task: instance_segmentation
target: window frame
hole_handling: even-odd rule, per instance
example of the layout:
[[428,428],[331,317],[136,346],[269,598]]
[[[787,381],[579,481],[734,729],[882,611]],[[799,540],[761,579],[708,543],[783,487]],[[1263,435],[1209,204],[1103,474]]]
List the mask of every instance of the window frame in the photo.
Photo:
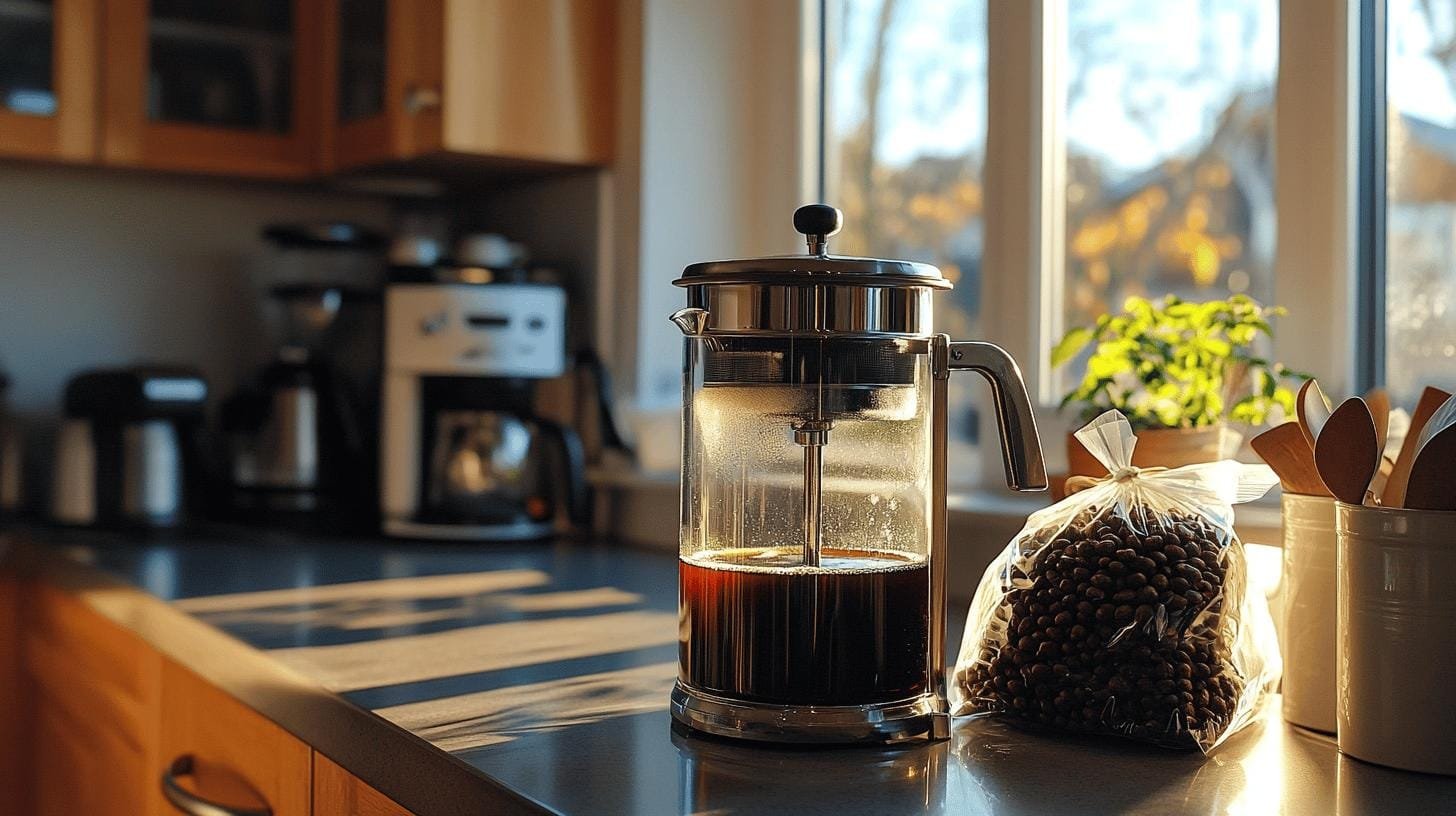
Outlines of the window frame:
[[1355,241],[1357,264],[1355,387],[1362,392],[1385,383],[1386,371],[1387,157],[1386,146],[1388,106],[1386,88],[1387,0],[1359,0],[1358,87],[1357,201],[1363,204],[1358,209]]
[[[1335,391],[1379,381],[1372,359],[1383,365],[1383,298],[1376,300],[1383,270],[1383,239],[1373,248],[1365,219],[1373,216],[1354,207],[1377,182],[1383,192],[1383,164],[1372,181],[1367,139],[1378,136],[1383,147],[1383,119],[1368,116],[1371,103],[1365,76],[1372,53],[1367,46],[1369,10],[1385,0],[1282,0],[1279,12],[1279,58],[1275,100],[1275,169],[1276,203],[1275,302],[1294,307],[1276,326],[1279,358],[1298,370],[1314,371]],[[1065,140],[1063,136],[1066,0],[1012,1],[987,3],[987,112],[987,134],[982,184],[985,201],[982,293],[984,338],[1002,346],[1024,365],[1050,471],[1066,467],[1062,439],[1072,428],[1060,412],[1049,353],[1061,330],[1061,300],[1065,279]],[[822,178],[828,135],[821,116],[830,54],[820,50],[820,128],[815,158]],[[994,489],[999,481],[1000,455],[993,445],[982,445],[980,489]],[[828,0],[813,0],[818,13],[829,19]],[[824,23],[820,49],[832,49]],[[1378,265],[1370,262],[1370,252],[1382,253]],[[983,427],[982,439],[996,438]]]

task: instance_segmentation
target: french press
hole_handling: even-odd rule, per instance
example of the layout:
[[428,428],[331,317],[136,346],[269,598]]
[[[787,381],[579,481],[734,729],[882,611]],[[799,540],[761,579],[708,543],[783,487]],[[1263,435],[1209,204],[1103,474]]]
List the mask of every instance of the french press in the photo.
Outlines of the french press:
[[1044,490],[1046,481],[1034,419],[1019,369],[1005,350],[984,342],[955,342],[932,332],[932,292],[952,286],[934,266],[903,261],[830,256],[826,240],[840,229],[841,213],[824,204],[796,210],[793,225],[807,237],[809,254],[693,264],[674,283],[687,289],[689,306],[671,316],[684,334],[684,411],[680,533],[679,676],[669,704],[674,718],[695,729],[723,736],[787,742],[880,742],[945,738],[949,731],[945,682],[946,456],[946,383],[952,370],[969,369],[984,375],[992,387],[1008,485],[1017,490]]

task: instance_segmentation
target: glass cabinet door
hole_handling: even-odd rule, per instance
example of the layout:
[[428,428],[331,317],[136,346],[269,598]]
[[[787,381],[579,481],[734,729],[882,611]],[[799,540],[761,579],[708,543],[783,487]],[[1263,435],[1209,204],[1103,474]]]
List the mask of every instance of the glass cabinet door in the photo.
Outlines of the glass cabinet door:
[[0,155],[48,159],[87,160],[96,156],[96,113],[95,94],[99,56],[97,30],[101,16],[97,0],[0,0]]
[[55,15],[52,0],[2,0],[0,4],[0,107],[11,113],[42,117],[55,116],[57,109],[56,83],[54,75]]
[[172,122],[285,134],[291,127],[295,62],[294,25],[291,0],[152,0],[148,23],[149,56],[145,90],[147,118],[155,122]]
[[320,49],[326,2],[312,0],[104,0],[106,50],[101,151],[105,162],[123,166],[283,178],[309,177],[318,170],[322,96]]
[[387,0],[339,0],[338,122],[343,124],[373,117],[384,112],[387,76]]
[[[450,5],[442,0],[332,0],[335,17],[330,21],[333,107],[329,115],[335,133],[327,160],[333,169],[359,168],[409,158],[439,147],[442,122],[442,74],[445,8]],[[459,6],[480,12],[501,13],[499,7],[516,5],[473,2]]]

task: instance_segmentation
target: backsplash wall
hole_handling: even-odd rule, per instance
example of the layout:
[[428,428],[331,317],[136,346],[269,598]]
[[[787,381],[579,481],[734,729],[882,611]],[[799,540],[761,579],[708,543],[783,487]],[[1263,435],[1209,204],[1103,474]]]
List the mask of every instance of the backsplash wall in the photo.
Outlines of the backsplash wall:
[[0,368],[11,374],[10,406],[29,423],[58,415],[61,392],[69,376],[83,368],[140,361],[183,362],[200,365],[217,395],[225,394],[272,348],[258,315],[256,287],[266,274],[267,248],[259,236],[264,224],[281,221],[345,219],[385,228],[391,211],[384,198],[244,182],[134,175],[120,172],[21,165],[0,165]]

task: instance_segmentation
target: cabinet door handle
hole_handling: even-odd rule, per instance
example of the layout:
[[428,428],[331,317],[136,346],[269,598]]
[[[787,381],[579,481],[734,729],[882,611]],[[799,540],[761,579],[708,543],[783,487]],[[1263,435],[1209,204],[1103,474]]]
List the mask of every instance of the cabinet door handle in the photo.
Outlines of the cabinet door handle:
[[178,778],[191,775],[194,769],[194,758],[190,755],[183,755],[176,758],[162,775],[161,782],[162,791],[167,800],[180,812],[189,816],[272,816],[272,809],[265,807],[260,809],[231,807],[208,801],[185,789],[177,782]]
[[419,86],[410,86],[405,93],[403,104],[404,110],[411,115],[417,115],[428,110],[438,109],[442,103],[442,94],[438,88]]

